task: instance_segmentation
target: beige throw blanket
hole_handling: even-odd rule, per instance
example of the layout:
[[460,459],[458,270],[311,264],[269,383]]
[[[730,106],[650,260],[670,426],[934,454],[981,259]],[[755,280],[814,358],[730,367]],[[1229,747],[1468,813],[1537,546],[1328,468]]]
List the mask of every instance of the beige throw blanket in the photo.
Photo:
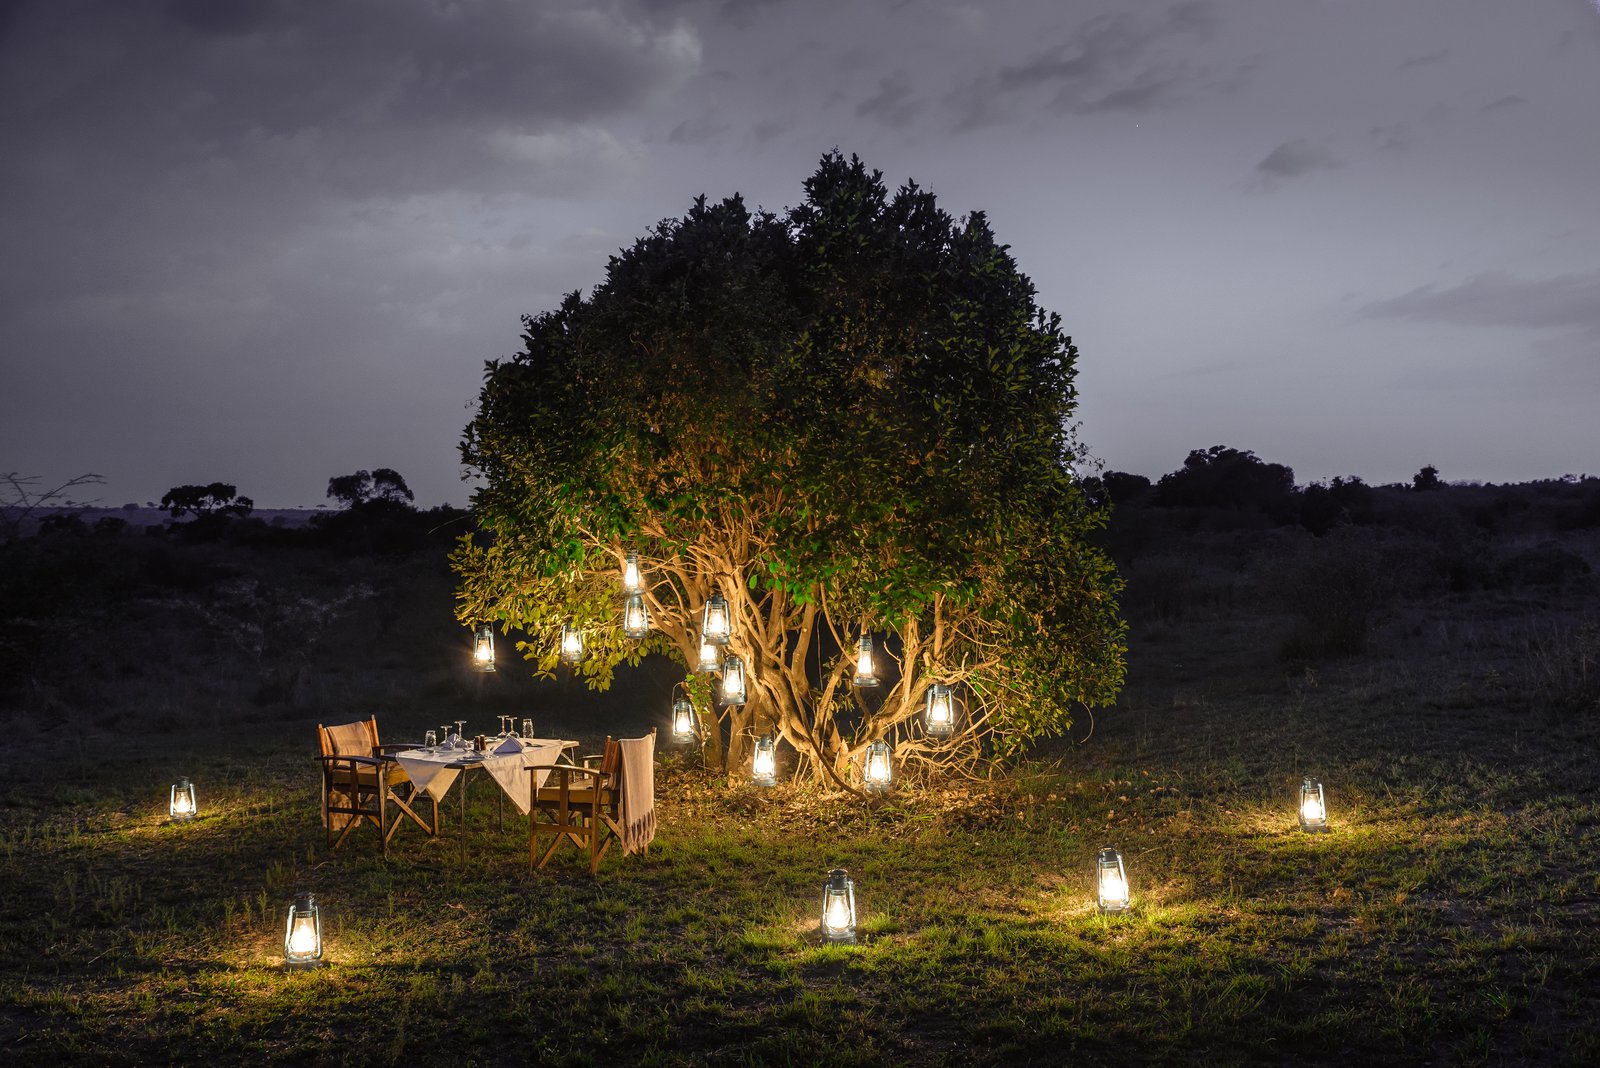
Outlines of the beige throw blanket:
[[653,840],[656,830],[656,817],[654,809],[654,733],[638,738],[617,740],[621,750],[621,792],[619,813],[622,830],[622,843],[625,853],[641,853]]

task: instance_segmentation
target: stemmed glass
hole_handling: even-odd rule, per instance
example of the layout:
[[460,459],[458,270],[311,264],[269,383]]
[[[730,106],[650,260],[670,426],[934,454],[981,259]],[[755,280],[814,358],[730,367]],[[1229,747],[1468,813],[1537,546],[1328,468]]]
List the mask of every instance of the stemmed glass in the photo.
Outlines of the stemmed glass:
[[465,740],[464,725],[464,719],[459,719],[455,721],[456,730],[456,734],[458,738],[458,745],[460,744],[460,740]]
[[451,739],[449,724],[444,724],[439,729],[439,736],[445,739],[445,748],[453,748],[454,745]]
[[502,714],[498,716],[500,722],[499,737],[507,737],[511,732],[507,721],[512,717]]

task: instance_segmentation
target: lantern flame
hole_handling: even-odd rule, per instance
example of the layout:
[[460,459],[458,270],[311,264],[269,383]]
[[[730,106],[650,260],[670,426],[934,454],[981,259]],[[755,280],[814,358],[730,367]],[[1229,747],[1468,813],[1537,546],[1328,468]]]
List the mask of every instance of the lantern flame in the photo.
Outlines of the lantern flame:
[[775,753],[773,748],[758,748],[754,756],[753,769],[754,777],[768,777],[775,776],[776,771],[775,762]]
[[566,625],[563,630],[561,650],[561,657],[570,663],[575,663],[581,659],[583,654],[583,638],[580,630],[570,625]]
[[289,953],[296,958],[307,958],[315,955],[317,947],[316,919],[313,915],[297,913],[293,922],[288,942]]
[[1301,808],[1301,819],[1308,823],[1319,823],[1325,819],[1325,808],[1321,799],[1315,796],[1309,796],[1304,799]]
[[1127,903],[1129,894],[1126,880],[1122,872],[1114,869],[1102,869],[1100,876],[1100,896],[1104,907],[1120,907]]
[[845,895],[840,893],[830,893],[830,900],[827,912],[826,924],[831,932],[843,932],[849,929],[851,925],[848,904]]

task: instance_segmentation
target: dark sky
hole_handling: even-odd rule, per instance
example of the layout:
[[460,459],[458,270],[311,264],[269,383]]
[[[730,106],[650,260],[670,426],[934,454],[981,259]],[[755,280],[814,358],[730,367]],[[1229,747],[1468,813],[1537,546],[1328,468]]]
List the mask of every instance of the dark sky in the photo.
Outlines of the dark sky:
[[400,470],[424,504],[466,501],[455,449],[486,360],[515,349],[520,317],[600,280],[607,256],[703,192],[782,209],[827,149],[857,153],[895,184],[914,177],[955,214],[981,208],[1080,345],[1081,438],[1108,467],[1160,475],[1194,448],[1226,443],[1293,466],[1301,481],[1343,474],[1398,481],[1430,462],[1448,479],[1523,480],[1600,469],[1600,19],[1595,0],[805,0],[164,0],[0,0],[0,469],[58,479],[99,471],[107,504],[155,499],[175,483],[231,481],[263,507],[321,503],[329,476],[381,465]]

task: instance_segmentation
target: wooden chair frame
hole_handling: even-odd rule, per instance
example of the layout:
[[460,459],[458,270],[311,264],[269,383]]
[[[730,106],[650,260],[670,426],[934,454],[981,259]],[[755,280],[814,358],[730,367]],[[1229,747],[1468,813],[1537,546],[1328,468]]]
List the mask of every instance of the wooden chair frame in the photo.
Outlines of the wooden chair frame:
[[[585,767],[566,764],[539,765],[528,768],[532,778],[529,810],[530,832],[530,871],[544,868],[563,841],[570,841],[577,847],[588,851],[591,876],[597,875],[600,862],[611,845],[624,839],[619,814],[623,769],[620,744],[608,736],[602,755],[583,757]],[[539,840],[542,834],[552,834],[553,840],[541,856]],[[548,773],[543,787],[536,785],[540,771]],[[599,761],[599,768],[586,766],[593,761]]]
[[[338,849],[357,826],[369,821],[379,828],[383,855],[387,856],[389,842],[407,816],[432,837],[439,831],[439,808],[437,799],[427,796],[433,803],[432,822],[425,821],[411,806],[417,801],[418,790],[400,766],[385,757],[386,751],[413,748],[411,744],[382,745],[378,740],[376,717],[362,721],[372,742],[370,755],[335,754],[330,728],[318,724],[320,753],[318,757],[322,770],[322,812],[328,847]],[[398,809],[391,821],[387,810],[391,803]],[[337,831],[334,817],[346,817]],[[402,785],[411,787],[404,795],[396,789]]]

